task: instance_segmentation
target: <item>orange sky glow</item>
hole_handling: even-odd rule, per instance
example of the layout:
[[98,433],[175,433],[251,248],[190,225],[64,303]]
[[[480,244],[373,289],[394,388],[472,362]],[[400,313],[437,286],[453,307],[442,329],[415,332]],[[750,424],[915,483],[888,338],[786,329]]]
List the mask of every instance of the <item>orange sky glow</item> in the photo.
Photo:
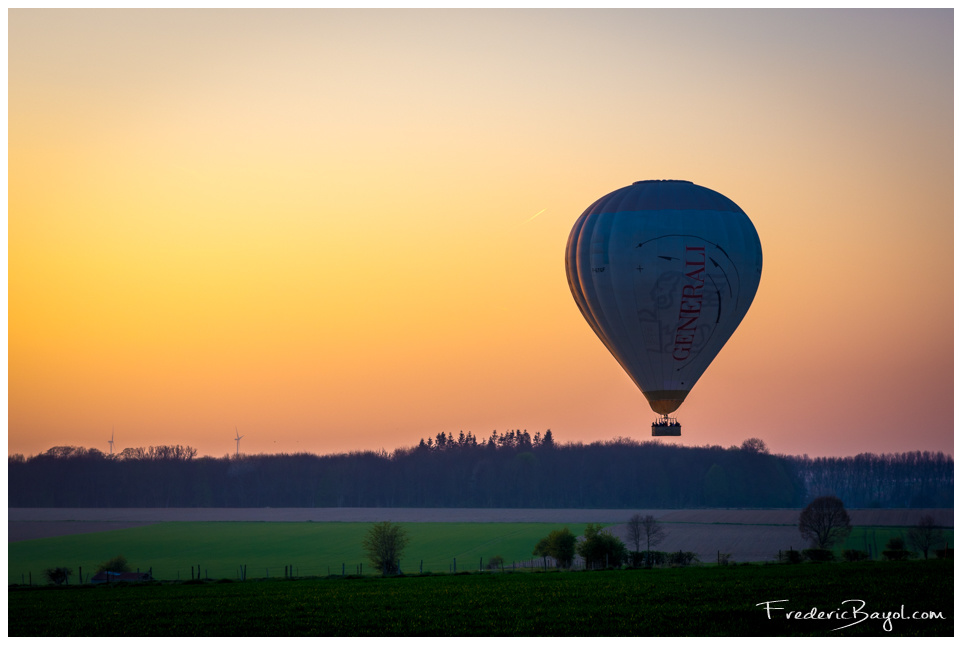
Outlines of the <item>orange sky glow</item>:
[[234,453],[236,426],[244,453],[341,452],[409,447],[438,432],[551,431],[558,442],[650,438],[654,412],[582,318],[565,282],[564,247],[575,219],[597,198],[640,179],[686,179],[728,196],[752,218],[765,253],[761,285],[744,321],[677,413],[684,436],[659,440],[687,445],[735,445],[758,436],[776,453],[814,456],[953,449],[954,107],[953,10],[119,10],[11,9],[8,26],[8,452],[30,455],[61,445],[128,447],[183,443],[215,458]]

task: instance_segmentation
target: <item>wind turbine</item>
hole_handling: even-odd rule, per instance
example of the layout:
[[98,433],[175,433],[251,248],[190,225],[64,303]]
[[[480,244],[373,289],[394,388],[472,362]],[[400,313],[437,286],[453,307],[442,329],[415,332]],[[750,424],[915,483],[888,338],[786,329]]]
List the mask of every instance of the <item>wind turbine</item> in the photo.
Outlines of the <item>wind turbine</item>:
[[236,451],[235,456],[239,456],[239,441],[244,437],[240,435],[235,425],[235,434],[237,435],[235,440],[236,444]]
[[114,433],[114,429],[112,426],[112,433],[111,438],[108,443],[109,443],[110,447],[110,455],[114,454],[113,453]]

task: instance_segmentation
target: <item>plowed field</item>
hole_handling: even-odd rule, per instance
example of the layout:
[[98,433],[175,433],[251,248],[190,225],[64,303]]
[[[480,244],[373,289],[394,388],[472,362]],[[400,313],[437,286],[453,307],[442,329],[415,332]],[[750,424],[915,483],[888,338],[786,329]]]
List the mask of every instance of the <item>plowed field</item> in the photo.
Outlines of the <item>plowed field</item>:
[[[252,521],[275,522],[373,522],[386,520],[401,522],[495,523],[540,522],[548,524],[599,522],[629,545],[624,522],[635,512],[653,515],[663,523],[669,537],[657,548],[663,550],[696,552],[702,562],[714,562],[719,551],[730,554],[734,562],[770,560],[781,550],[806,548],[797,529],[798,509],[697,509],[675,510],[641,509],[435,509],[376,508],[200,509],[141,508],[137,509],[15,509],[8,510],[8,538],[10,542],[119,529],[159,522],[192,521],[211,522]],[[942,527],[954,527],[953,509],[852,509],[850,515],[854,526],[913,526],[923,514],[931,514]]]

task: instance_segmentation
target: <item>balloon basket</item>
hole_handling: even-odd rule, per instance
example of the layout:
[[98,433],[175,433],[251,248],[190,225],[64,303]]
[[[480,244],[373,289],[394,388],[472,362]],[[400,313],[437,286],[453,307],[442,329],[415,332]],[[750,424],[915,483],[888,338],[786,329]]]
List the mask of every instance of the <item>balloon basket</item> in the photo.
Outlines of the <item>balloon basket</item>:
[[666,416],[652,423],[652,436],[681,436],[681,424],[678,423],[676,419]]

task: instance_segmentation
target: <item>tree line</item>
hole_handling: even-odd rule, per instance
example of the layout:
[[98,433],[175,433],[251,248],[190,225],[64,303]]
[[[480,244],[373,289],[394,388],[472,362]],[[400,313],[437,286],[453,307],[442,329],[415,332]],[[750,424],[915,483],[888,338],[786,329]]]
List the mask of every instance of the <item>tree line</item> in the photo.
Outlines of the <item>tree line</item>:
[[435,435],[410,448],[325,455],[302,453],[201,457],[189,446],[156,446],[128,449],[113,456],[96,449],[58,446],[33,457],[8,456],[8,506],[15,507],[473,507],[506,508],[676,508],[719,507],[773,508],[800,507],[819,496],[829,494],[842,498],[848,507],[953,507],[953,459],[941,453],[919,452],[832,458],[815,458],[770,454],[761,440],[749,439],[740,446],[689,447],[620,438],[596,443],[556,443],[550,430],[531,436],[526,430],[512,430],[481,438],[469,433]]

